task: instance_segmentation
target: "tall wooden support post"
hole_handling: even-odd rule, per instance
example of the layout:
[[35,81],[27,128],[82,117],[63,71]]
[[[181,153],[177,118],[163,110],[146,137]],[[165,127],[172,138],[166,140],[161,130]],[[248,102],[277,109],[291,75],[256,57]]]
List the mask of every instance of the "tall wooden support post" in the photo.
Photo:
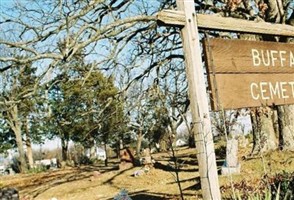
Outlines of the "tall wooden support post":
[[199,169],[203,199],[208,200],[212,199],[215,200],[220,200],[221,198],[219,186],[216,162],[211,124],[208,105],[209,105],[206,89],[204,73],[200,47],[198,29],[197,25],[194,1],[192,0],[177,0],[177,6],[179,10],[184,11],[185,15],[185,25],[182,31],[182,36],[187,74],[189,89],[189,95],[193,121],[194,123],[194,132],[196,140],[197,156],[199,165]]

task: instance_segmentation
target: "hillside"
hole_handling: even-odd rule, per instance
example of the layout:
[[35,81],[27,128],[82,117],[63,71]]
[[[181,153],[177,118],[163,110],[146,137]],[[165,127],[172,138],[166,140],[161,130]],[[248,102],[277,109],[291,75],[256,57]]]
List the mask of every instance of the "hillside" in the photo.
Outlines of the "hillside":
[[[157,153],[152,155],[156,162],[154,166],[148,172],[140,173],[135,178],[134,173],[141,169],[141,167],[126,168],[120,171],[118,167],[119,163],[117,159],[112,159],[108,167],[104,167],[102,163],[90,166],[71,167],[39,173],[23,175],[4,176],[0,177],[0,181],[1,187],[14,187],[18,189],[22,200],[34,199],[38,200],[55,199],[62,200],[87,199],[100,200],[112,199],[123,189],[127,190],[132,199],[138,199],[142,200],[146,199],[180,199],[179,190],[175,177],[172,159],[168,152],[165,153]],[[220,181],[222,194],[223,198],[231,199],[233,195],[231,182],[234,186],[234,192],[238,194],[246,193],[263,192],[264,188],[265,176],[271,177],[278,173],[289,172],[294,172],[294,158],[293,153],[276,151],[261,157],[247,157],[250,151],[249,147],[239,149],[239,158],[241,165],[241,174],[228,177],[220,175]],[[184,147],[177,150],[178,163],[180,164],[179,175],[181,185],[185,199],[201,199],[200,183],[196,158],[196,149],[189,149]],[[225,147],[217,143],[216,155],[217,153],[217,163],[219,167],[223,164],[225,153]]]

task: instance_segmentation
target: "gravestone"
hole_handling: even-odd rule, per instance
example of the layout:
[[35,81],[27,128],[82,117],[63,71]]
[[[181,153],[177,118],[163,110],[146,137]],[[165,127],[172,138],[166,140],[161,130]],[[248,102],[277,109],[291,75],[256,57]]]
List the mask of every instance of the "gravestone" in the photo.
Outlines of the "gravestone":
[[151,166],[153,165],[151,155],[150,150],[151,149],[147,148],[143,150],[143,154],[142,163],[140,164]]
[[236,174],[240,173],[240,164],[238,161],[238,140],[233,138],[227,141],[226,154],[226,159],[224,164],[222,167],[221,171],[222,175],[225,175]]
[[133,167],[134,165],[135,159],[133,155],[133,153],[129,148],[125,148],[120,150],[120,160],[119,169],[121,170],[125,170]]
[[120,150],[120,158],[121,162],[128,162],[133,163],[134,161],[134,157],[132,152],[129,148],[125,148],[125,149]]

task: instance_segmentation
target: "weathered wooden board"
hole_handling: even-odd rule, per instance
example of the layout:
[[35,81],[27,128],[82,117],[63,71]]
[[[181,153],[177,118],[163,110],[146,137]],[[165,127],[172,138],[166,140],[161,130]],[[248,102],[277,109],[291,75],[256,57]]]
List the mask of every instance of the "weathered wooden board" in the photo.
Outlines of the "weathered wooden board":
[[[232,18],[228,17],[223,17],[215,15],[200,14],[196,14],[197,25],[199,29],[211,30],[215,31],[216,30],[234,32],[248,33],[259,34],[266,34],[280,36],[287,36],[294,37],[294,27],[289,25],[283,24],[277,24],[265,22],[258,22]],[[164,10],[157,13],[157,20],[166,25],[177,26],[185,26],[186,20],[184,11],[168,10]]]
[[216,159],[215,155],[212,128],[209,111],[209,100],[206,92],[206,88],[202,58],[202,55],[199,38],[198,29],[195,17],[195,12],[194,1],[180,0],[176,0],[178,9],[184,11],[186,25],[182,28],[181,33],[185,58],[185,62],[187,75],[189,98],[191,102],[190,107],[192,115],[193,129],[197,151],[197,158],[199,166],[199,179],[200,177],[202,195],[203,199],[221,199],[221,195],[219,187]]
[[210,74],[209,78],[212,100],[212,104],[213,110],[232,109],[248,107],[255,107],[265,105],[273,105],[294,104],[294,74],[218,74],[214,75]]
[[294,44],[271,42],[252,41],[242,40],[211,39],[206,39],[204,43],[206,58],[209,73],[294,73]]
[[260,22],[246,20],[242,19],[238,19],[230,17],[223,17],[215,15],[199,14],[197,14],[197,20],[199,29],[215,30],[246,33],[261,34],[266,34],[280,36],[294,36],[294,27],[290,25],[282,24],[278,24],[259,21]]

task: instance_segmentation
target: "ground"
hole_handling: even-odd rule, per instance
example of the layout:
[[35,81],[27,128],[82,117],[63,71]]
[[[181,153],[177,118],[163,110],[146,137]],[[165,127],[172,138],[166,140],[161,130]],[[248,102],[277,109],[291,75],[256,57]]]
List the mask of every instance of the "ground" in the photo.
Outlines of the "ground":
[[[51,200],[55,198],[59,200],[78,200],[82,199],[93,200],[113,199],[122,189],[126,189],[133,200],[172,199],[180,199],[180,194],[178,185],[176,181],[176,175],[173,169],[173,162],[168,152],[152,154],[157,164],[147,172],[135,177],[134,172],[142,169],[141,167],[127,168],[123,170],[118,168],[119,163],[117,159],[112,159],[107,168],[102,163],[90,166],[71,167],[39,173],[20,175],[0,176],[0,187],[14,187],[18,189],[20,193],[21,199]],[[221,186],[222,195],[228,198],[232,197],[232,181],[236,186],[240,183],[250,185],[257,188],[264,174],[273,174],[285,171],[294,172],[294,159],[293,152],[286,152],[276,151],[264,156],[248,157],[250,148],[239,149],[239,157],[241,165],[241,174],[227,177],[220,175],[219,181]],[[196,159],[196,149],[191,149],[184,147],[177,150],[178,163],[180,164],[179,175],[181,185],[185,199],[201,199],[201,193],[199,180],[198,167]],[[218,168],[219,170],[224,161],[225,149],[223,146],[218,146],[216,150]]]

